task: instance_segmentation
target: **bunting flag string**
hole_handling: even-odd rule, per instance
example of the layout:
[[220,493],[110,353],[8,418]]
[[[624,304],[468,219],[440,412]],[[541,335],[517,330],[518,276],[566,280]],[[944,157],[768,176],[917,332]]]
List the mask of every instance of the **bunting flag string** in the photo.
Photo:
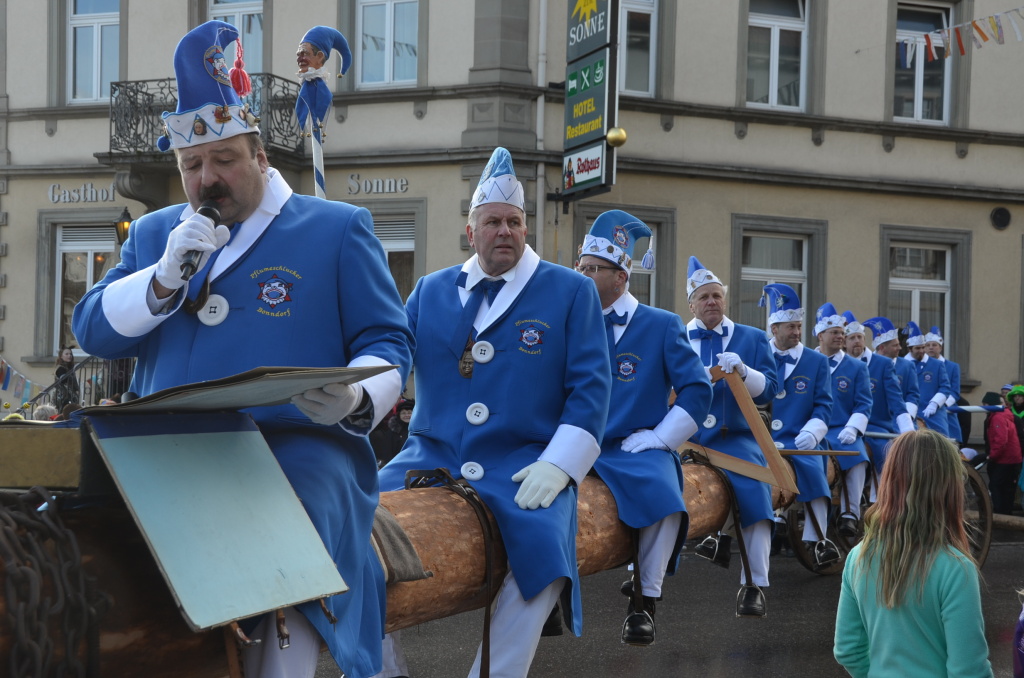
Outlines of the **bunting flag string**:
[[0,391],[6,392],[10,391],[11,395],[10,399],[23,405],[41,392],[41,387],[13,368],[10,362],[0,355]]
[[975,50],[990,42],[997,45],[1005,45],[1006,37],[1004,27],[1008,21],[1017,42],[1024,42],[1024,35],[1017,20],[1024,22],[1024,7],[1020,7],[923,34],[919,37],[907,38],[899,41],[898,50],[901,65],[908,69],[912,67],[915,55],[923,54],[926,61],[930,62],[941,57],[948,58],[954,53],[958,53],[963,57],[966,53],[965,40],[968,35]]

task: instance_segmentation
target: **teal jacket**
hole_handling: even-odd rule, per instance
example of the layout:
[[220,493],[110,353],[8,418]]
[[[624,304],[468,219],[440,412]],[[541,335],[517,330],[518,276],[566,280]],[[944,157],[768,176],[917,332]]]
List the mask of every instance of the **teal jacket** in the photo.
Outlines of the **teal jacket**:
[[861,545],[856,545],[846,560],[837,615],[834,648],[834,657],[855,678],[977,678],[993,676],[985,634],[977,568],[961,553],[952,549],[940,551],[927,576],[920,601],[917,586],[911,588],[902,604],[893,610],[879,604],[877,598],[878,563],[860,561]]

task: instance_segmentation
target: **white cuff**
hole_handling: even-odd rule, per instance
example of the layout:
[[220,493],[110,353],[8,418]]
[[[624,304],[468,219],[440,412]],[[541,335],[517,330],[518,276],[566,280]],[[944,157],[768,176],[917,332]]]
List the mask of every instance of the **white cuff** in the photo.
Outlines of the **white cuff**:
[[943,407],[945,404],[946,396],[940,392],[935,394],[929,402],[935,403],[936,407],[939,408]]
[[764,374],[746,365],[747,374],[744,379],[744,383],[748,392],[752,398],[756,398],[764,392],[766,384],[766,378]]
[[914,430],[915,427],[913,419],[909,413],[903,413],[896,416],[897,432],[902,433]]
[[[402,389],[402,384],[399,369],[387,371],[362,380],[358,383],[369,396],[373,406],[373,420],[369,430],[373,430],[391,409],[397,401]],[[347,367],[385,366],[392,364],[376,356],[368,355],[356,356]],[[342,428],[355,435],[367,435],[369,431],[358,430],[347,427],[344,418],[341,423]]]
[[828,424],[819,418],[813,418],[808,420],[801,430],[806,431],[814,435],[818,444],[824,438],[828,430]]
[[906,406],[907,412],[912,419],[916,418],[918,412],[918,408],[917,404],[908,402],[907,401]]
[[951,395],[946,399],[945,403],[946,407],[950,407],[957,404],[957,399],[952,395]]
[[663,419],[652,431],[672,450],[676,450],[698,430],[698,425],[689,413],[681,407],[673,405]]
[[861,413],[853,413],[850,417],[846,425],[847,426],[855,428],[862,436],[866,430],[868,422],[868,417]]
[[600,447],[595,437],[585,430],[568,424],[560,424],[548,445],[538,459],[551,463],[564,471],[579,485],[592,467],[600,452]]
[[[187,283],[176,295],[164,300],[156,300],[152,287],[153,277],[156,264],[146,268],[111,283],[102,292],[102,309],[107,320],[117,333],[126,337],[139,337],[147,334],[157,327],[172,313],[180,307],[186,297]],[[154,310],[150,305],[150,295],[158,305]]]

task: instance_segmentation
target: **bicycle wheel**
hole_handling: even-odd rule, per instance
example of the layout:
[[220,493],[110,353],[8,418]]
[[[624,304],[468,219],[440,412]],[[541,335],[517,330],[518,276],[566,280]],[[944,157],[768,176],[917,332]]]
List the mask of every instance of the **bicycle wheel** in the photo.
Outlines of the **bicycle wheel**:
[[979,474],[968,462],[964,462],[967,478],[965,485],[965,497],[964,518],[965,528],[970,544],[971,551],[980,568],[986,560],[991,542],[993,524],[991,499],[988,490]]

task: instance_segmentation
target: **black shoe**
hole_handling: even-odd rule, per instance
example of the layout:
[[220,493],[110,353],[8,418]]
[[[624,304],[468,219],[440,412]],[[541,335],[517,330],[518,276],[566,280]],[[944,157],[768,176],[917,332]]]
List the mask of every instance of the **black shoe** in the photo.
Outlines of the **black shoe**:
[[766,616],[766,602],[764,594],[761,588],[756,585],[743,585],[737,594],[736,617],[752,617],[761,618]]
[[818,570],[826,568],[836,563],[840,560],[840,555],[838,550],[833,542],[826,538],[815,543],[811,542],[804,542],[809,545],[809,548],[813,553]]
[[723,534],[717,538],[713,536],[708,536],[699,544],[694,549],[695,554],[706,559],[719,566],[728,569],[729,567],[731,555],[731,536]]
[[850,515],[844,515],[839,518],[837,528],[838,534],[844,537],[851,538],[856,538],[858,531],[858,522],[856,518]]
[[546,637],[559,636],[563,635],[562,617],[559,604],[557,601],[542,628],[541,636]]
[[643,610],[636,611],[631,600],[628,606],[627,616],[623,624],[621,635],[621,643],[639,646],[648,646],[653,644],[655,640],[655,626],[654,622],[655,604],[655,598],[643,595]]

